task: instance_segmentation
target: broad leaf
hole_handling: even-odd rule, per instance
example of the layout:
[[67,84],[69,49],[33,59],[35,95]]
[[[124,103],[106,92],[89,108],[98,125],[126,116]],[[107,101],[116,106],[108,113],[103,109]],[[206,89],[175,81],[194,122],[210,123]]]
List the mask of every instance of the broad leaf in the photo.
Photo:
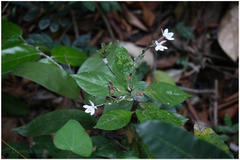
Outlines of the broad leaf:
[[[7,143],[12,147],[11,149],[10,147],[5,145],[2,149],[2,154],[8,154],[6,155],[8,156],[3,158],[14,159],[21,158],[21,159],[25,158],[29,158],[30,156],[31,150],[26,143],[22,143],[18,144],[19,143],[9,142],[11,143]],[[16,150],[22,154],[20,155],[14,151],[12,148],[14,148]],[[23,155],[24,157],[21,156]]]
[[27,62],[34,61],[40,57],[39,53],[34,47],[23,44],[23,41],[19,39],[16,38],[14,39],[3,40],[2,53],[2,73],[5,73],[11,71],[18,66],[23,63]]
[[172,85],[176,85],[174,79],[171,77],[165,72],[158,70],[156,71],[155,72],[155,78],[156,82],[164,82]]
[[84,4],[82,5],[91,11],[95,11],[95,6],[94,2],[89,1],[85,1],[80,3]]
[[162,109],[159,108],[156,104],[152,103],[142,103],[141,106],[142,106],[146,109],[142,110],[143,111],[137,109],[136,112],[137,117],[141,123],[145,122],[149,120],[160,120],[164,122],[166,122],[172,124],[176,126],[182,126],[182,122],[172,113],[166,110]]
[[214,145],[215,146],[224,151],[228,154],[230,153],[230,151],[228,147],[221,138],[220,136],[219,136],[210,128],[205,127],[200,124],[196,123],[194,125],[194,133],[198,138],[203,140]]
[[[60,150],[54,146],[52,138],[50,135],[44,135],[46,136],[41,136],[35,137],[33,138],[34,144],[31,148],[32,151],[35,156],[36,154],[36,158],[43,158],[44,154],[45,156],[45,157],[58,158],[68,157],[69,158],[82,158],[82,157],[76,154],[72,153],[69,156],[69,151],[64,150]],[[47,154],[46,152],[47,149]]]
[[109,139],[102,136],[94,136],[93,138],[92,136],[93,146],[96,147],[96,151],[94,153],[93,151],[93,156],[103,158],[113,158],[111,159],[117,158],[117,153],[122,151],[114,144],[114,142]]
[[15,115],[19,116],[26,115],[30,113],[30,109],[24,102],[17,98],[6,93],[3,93],[2,96],[2,107],[3,111],[9,113],[11,115]]
[[8,22],[3,20],[2,23],[2,38],[15,38],[21,36],[22,36],[22,32],[21,28],[17,25],[11,22]]
[[117,80],[110,76],[101,72],[82,72],[78,74],[72,76],[76,81],[78,85],[88,93],[94,96],[98,96],[103,97],[110,96],[110,92],[109,83],[112,83],[114,88],[114,93],[116,96],[121,95],[127,94],[126,87],[121,84],[119,84]]
[[167,83],[159,82],[161,83],[154,83],[149,86],[144,92],[144,94],[145,94],[151,98],[161,103],[161,104],[170,105],[176,105],[181,103],[188,98],[192,96],[188,94],[183,91],[176,86],[172,85],[171,85]]
[[45,17],[41,19],[38,24],[39,29],[42,30],[46,29],[50,24],[51,20],[49,19],[51,18]]
[[87,58],[85,54],[84,54],[80,51],[77,49],[67,46],[58,46],[54,48],[53,48],[51,52],[51,53],[56,61],[57,61],[64,64],[69,64],[73,66],[80,66],[86,59]]
[[155,120],[153,121],[149,121],[136,125],[136,130],[140,138],[153,158],[189,158],[193,159],[198,158],[230,158],[226,153],[212,145],[193,136],[186,131],[178,127],[176,127],[170,124]]
[[88,129],[92,127],[95,123],[95,119],[91,116],[83,111],[74,109],[65,109],[61,110],[58,110],[41,115],[36,118],[26,125],[16,128],[12,129],[22,135],[27,137],[32,136],[34,136],[47,135],[55,132],[65,124],[68,120],[73,119],[74,119],[80,122],[80,123],[84,125],[82,126]]
[[103,114],[98,121],[96,126],[93,128],[96,128],[106,130],[116,130],[122,128],[128,124],[131,119],[132,112],[125,110],[118,109],[120,110],[112,110]]
[[55,21],[51,23],[50,28],[51,32],[57,32],[59,29],[59,23]]
[[104,106],[104,113],[109,111],[112,110],[116,110],[121,109],[130,111],[132,107],[133,103],[133,101],[121,100],[123,101],[118,102],[120,103],[109,102],[111,103],[106,103]]
[[103,59],[100,54],[97,53],[87,59],[81,66],[78,71],[77,74],[84,72],[90,72],[95,71],[102,72],[112,77],[114,77],[114,76],[108,68],[104,63],[102,59]]
[[54,139],[54,145],[58,148],[63,150],[67,150],[72,151],[72,152],[85,157],[89,157],[91,155],[93,147],[92,148],[92,143],[91,139],[79,122],[78,122],[75,120],[69,120],[64,126],[57,131],[55,136]]
[[46,64],[38,62],[29,62],[23,64],[16,69],[13,73],[13,74],[26,78],[35,82],[43,86],[52,91],[69,98],[75,99],[79,96],[80,92],[80,89],[74,80],[68,73],[54,65],[50,64]]
[[120,79],[124,81],[127,81],[133,67],[134,62],[133,61],[130,55],[126,49],[120,46],[120,44],[109,44],[107,48],[103,51],[105,51],[107,55],[107,57],[106,57],[109,63],[109,65],[114,74],[116,75],[118,79]]

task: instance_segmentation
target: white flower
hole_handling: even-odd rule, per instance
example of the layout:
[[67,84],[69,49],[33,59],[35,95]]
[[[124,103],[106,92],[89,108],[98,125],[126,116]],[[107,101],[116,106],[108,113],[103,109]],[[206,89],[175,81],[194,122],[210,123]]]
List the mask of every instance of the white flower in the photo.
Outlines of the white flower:
[[162,33],[164,37],[168,40],[174,40],[174,38],[172,36],[175,34],[172,32],[168,32],[168,29],[163,30],[165,31],[162,30]]
[[159,44],[158,41],[155,41],[156,46],[155,49],[156,51],[161,50],[159,51],[164,51],[164,49],[169,49],[167,48],[168,47],[161,45],[167,41],[165,40],[163,40],[163,42],[162,40]]
[[94,115],[95,111],[96,108],[97,110],[97,106],[95,106],[93,102],[89,100],[89,101],[91,105],[83,105],[84,108],[86,108],[85,112],[88,113],[90,113],[90,115]]
[[104,58],[102,59],[105,64],[106,64],[107,66],[108,62],[107,58]]

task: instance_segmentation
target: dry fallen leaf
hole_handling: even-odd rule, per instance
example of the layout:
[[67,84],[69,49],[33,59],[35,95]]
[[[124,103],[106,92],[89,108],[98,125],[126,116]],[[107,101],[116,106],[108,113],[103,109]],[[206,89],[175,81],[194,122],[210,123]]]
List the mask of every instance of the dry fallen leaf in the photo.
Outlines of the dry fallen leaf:
[[142,2],[140,2],[140,6],[142,7],[143,11],[144,20],[149,27],[152,27],[153,24],[155,19],[155,15],[148,7],[147,5],[146,7],[146,3]]
[[151,43],[153,39],[153,35],[151,34],[149,34],[145,36],[135,42],[135,44],[142,46],[146,46],[145,47],[149,45]]
[[235,6],[226,14],[222,20],[220,25],[220,29],[218,33],[218,41],[220,45],[227,55],[234,61],[236,61],[238,58],[238,53],[239,53],[238,49],[239,39],[238,40],[239,33],[239,29],[238,10],[238,6]]
[[[136,57],[141,54],[141,53],[144,48],[139,47],[134,44],[130,42],[120,42],[121,46],[122,46],[127,49],[131,56]],[[145,53],[145,55],[142,61],[146,62],[149,66],[153,67],[153,64],[154,60],[153,53],[149,50],[148,49]]]
[[145,26],[133,13],[129,11],[125,5],[123,5],[123,9],[124,11],[125,17],[130,24],[142,30],[147,32],[148,30]]

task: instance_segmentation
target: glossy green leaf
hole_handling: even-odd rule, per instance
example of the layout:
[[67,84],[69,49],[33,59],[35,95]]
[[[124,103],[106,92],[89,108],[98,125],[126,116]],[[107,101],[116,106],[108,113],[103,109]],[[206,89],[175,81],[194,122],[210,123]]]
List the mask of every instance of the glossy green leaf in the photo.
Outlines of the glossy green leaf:
[[85,61],[84,62],[79,69],[77,73],[78,74],[82,72],[90,72],[95,71],[102,72],[112,77],[114,77],[113,75],[104,63],[102,59],[100,54],[97,53],[95,54],[94,55],[90,57]]
[[2,96],[2,106],[3,112],[6,112],[10,114],[11,115],[15,115],[19,116],[26,115],[30,113],[30,109],[24,102],[17,98],[6,93],[3,93]]
[[198,138],[203,140],[214,145],[215,146],[224,151],[228,154],[230,153],[230,151],[228,147],[221,138],[220,136],[219,136],[210,128],[202,126],[201,124],[195,123],[194,126],[194,136],[195,134]]
[[8,22],[4,20],[2,22],[2,38],[15,38],[21,36],[22,36],[23,33],[20,27],[17,25],[11,22]]
[[85,54],[84,54],[80,51],[77,49],[67,46],[58,46],[54,48],[53,48],[51,52],[51,53],[56,61],[57,61],[64,64],[69,64],[73,66],[80,66],[86,59],[87,58]]
[[50,24],[51,20],[49,19],[51,18],[45,17],[41,19],[38,24],[39,29],[42,30],[46,29]]
[[161,120],[161,121],[169,123],[179,127],[182,126],[182,122],[172,113],[166,110],[162,109],[159,108],[156,104],[152,103],[143,103],[140,105],[146,109],[142,110],[142,111],[137,109],[136,112],[137,117],[141,123],[145,122],[149,120]]
[[39,46],[40,49],[46,51],[46,52],[50,52],[50,50],[56,46],[57,46],[57,44],[53,42],[52,38],[46,34],[44,33],[40,33],[42,34],[29,34],[27,41],[30,44],[34,45]]
[[125,110],[118,109],[120,110],[112,110],[103,114],[98,121],[95,127],[93,128],[96,128],[106,130],[116,130],[122,128],[128,124],[131,119],[132,112]]
[[74,109],[60,109],[62,110],[58,110],[44,114],[41,115],[36,118],[30,122],[26,125],[16,128],[12,129],[22,135],[27,137],[32,136],[34,136],[47,135],[55,132],[65,124],[68,120],[73,119],[77,120],[78,121],[82,124],[84,128],[88,129],[92,127],[95,123],[95,119],[91,116],[83,111]]
[[51,23],[50,26],[50,31],[53,32],[57,32],[59,29],[59,23],[55,21]]
[[82,34],[84,35],[80,35],[77,39],[76,38],[72,45],[73,47],[77,48],[81,48],[86,45],[87,45],[87,44],[91,39],[91,35],[89,34]]
[[76,81],[78,85],[88,93],[94,96],[99,96],[103,97],[110,96],[110,92],[109,85],[110,81],[113,85],[113,87],[117,88],[121,91],[115,90],[114,94],[117,95],[123,95],[127,93],[127,92],[124,86],[118,83],[116,79],[112,78],[112,77],[101,72],[83,72],[72,76]]
[[82,5],[91,11],[95,11],[95,6],[94,2],[89,1],[85,1],[81,3],[84,4]]
[[117,158],[117,153],[122,151],[121,150],[121,149],[117,147],[114,143],[114,142],[107,138],[102,136],[94,136],[93,138],[92,136],[93,146],[96,147],[96,151],[94,153],[93,151],[93,156],[101,158],[109,158],[113,159]]
[[79,96],[80,92],[80,89],[74,80],[68,73],[54,65],[50,64],[46,64],[38,62],[29,62],[23,64],[16,69],[13,73],[13,74],[26,78],[35,82],[43,86],[52,91],[69,98],[75,99]]
[[64,126],[57,131],[55,136],[54,139],[54,145],[58,148],[64,150],[68,150],[80,155],[80,156],[89,157],[91,154],[93,149],[92,144],[91,138],[89,136],[81,125],[80,123],[75,120],[69,120]]
[[120,103],[109,102],[104,105],[104,113],[109,111],[112,110],[116,110],[121,109],[130,111],[132,107],[133,103],[133,101],[121,100],[123,101],[118,102]]
[[111,1],[108,3],[110,3],[112,7],[117,9],[118,11],[122,11],[121,4],[120,6],[119,2],[115,1]]
[[15,46],[24,44],[24,40],[23,40],[20,38],[9,38],[11,39],[3,40],[2,41],[2,51],[4,49],[11,48]]
[[111,68],[113,73],[120,79],[124,81],[127,81],[133,67],[134,62],[133,61],[130,55],[126,49],[120,46],[120,44],[109,44],[109,45],[105,51],[107,55],[107,57],[106,57],[109,63],[110,68]]
[[176,85],[174,79],[171,77],[165,72],[158,70],[156,71],[155,72],[155,78],[156,82],[164,82],[172,85]]
[[63,44],[63,45],[67,46],[71,46],[71,41],[70,37],[66,34],[65,33],[61,36],[61,40]]
[[198,158],[230,158],[226,153],[212,145],[193,136],[186,131],[178,127],[176,127],[168,123],[166,123],[159,121],[155,120],[153,121],[149,121],[136,125],[136,130],[140,138],[143,142],[147,148],[153,159],[154,158],[168,158],[166,159],[175,158],[189,158],[193,159]]
[[170,105],[176,105],[181,103],[188,98],[192,96],[188,94],[177,87],[178,86],[171,85],[167,83],[159,82],[161,83],[154,83],[149,86],[144,92],[144,94],[157,101],[161,103],[161,104]]
[[27,12],[24,16],[24,21],[28,21],[27,22],[34,20],[40,13],[40,8],[35,8],[37,9],[32,9]]
[[5,73],[11,71],[18,66],[23,63],[27,62],[34,61],[40,57],[39,53],[34,47],[23,44],[23,43],[21,40],[17,39],[9,39],[4,41],[3,40],[2,57],[2,73]]
[[[55,147],[53,143],[52,137],[49,135],[44,135],[46,136],[42,136],[34,137],[33,139],[34,143],[31,149],[33,153],[36,157],[37,158],[49,157],[54,158],[66,158],[64,157],[73,158],[84,158],[74,153],[71,153],[69,156],[69,151],[64,150],[60,150]],[[46,151],[47,149],[47,153]]]
[[[22,143],[18,144],[19,143],[9,142],[11,143],[7,143],[12,147],[11,149],[10,147],[5,145],[2,149],[2,154],[8,154],[6,155],[8,156],[3,158],[13,159],[22,158],[20,159],[26,158],[30,158],[30,155],[31,151],[27,144],[26,143]],[[23,157],[14,151],[12,148],[14,148],[16,150],[21,153],[24,157]]]

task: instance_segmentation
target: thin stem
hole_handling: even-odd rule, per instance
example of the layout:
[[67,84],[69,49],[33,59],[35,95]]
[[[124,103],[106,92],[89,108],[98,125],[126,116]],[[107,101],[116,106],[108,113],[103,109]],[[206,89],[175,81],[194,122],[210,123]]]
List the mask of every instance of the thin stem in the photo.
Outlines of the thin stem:
[[157,67],[157,53],[158,52],[154,51],[154,58],[153,71],[153,82],[155,82],[155,77],[156,79],[155,74]]
[[63,69],[61,65],[60,65],[50,57],[41,51],[37,48],[35,48],[39,51],[40,55],[41,55],[45,57],[49,60],[55,64],[61,69]]
[[23,158],[23,159],[27,159],[24,155],[19,152],[11,146],[5,141],[2,139],[2,142],[15,152]]
[[106,25],[108,31],[111,37],[115,42],[116,40],[116,39],[111,27],[111,26],[108,20],[104,14],[101,8],[98,3],[97,1],[95,4],[95,5],[98,11],[101,15]]

